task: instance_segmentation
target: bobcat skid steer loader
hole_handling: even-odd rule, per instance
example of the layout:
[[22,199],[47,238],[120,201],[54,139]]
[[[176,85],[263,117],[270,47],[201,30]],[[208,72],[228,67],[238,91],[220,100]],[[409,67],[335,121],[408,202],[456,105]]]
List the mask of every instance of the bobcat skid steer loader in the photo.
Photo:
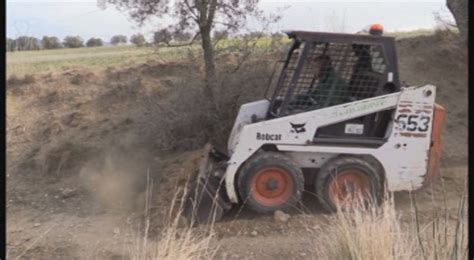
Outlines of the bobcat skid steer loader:
[[242,204],[255,211],[263,213],[290,209],[299,203],[305,186],[312,185],[313,191],[328,211],[335,211],[337,205],[350,205],[355,202],[356,196],[379,201],[385,191],[413,190],[421,187],[437,173],[441,150],[441,134],[445,113],[444,108],[435,103],[436,87],[431,85],[413,86],[402,86],[400,82],[394,38],[375,34],[362,35],[296,31],[286,32],[293,41],[284,60],[279,62],[272,77],[264,99],[242,105],[228,140],[228,152],[218,152],[208,144],[205,149],[204,156],[194,184],[190,186],[184,209],[187,220],[193,223],[206,223],[219,220],[233,204]]

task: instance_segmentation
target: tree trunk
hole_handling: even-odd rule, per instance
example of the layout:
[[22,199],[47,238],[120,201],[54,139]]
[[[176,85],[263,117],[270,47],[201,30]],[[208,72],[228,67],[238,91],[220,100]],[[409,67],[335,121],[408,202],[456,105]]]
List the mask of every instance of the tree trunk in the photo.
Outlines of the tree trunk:
[[204,94],[209,97],[212,102],[214,102],[214,92],[216,84],[216,72],[214,60],[214,51],[211,39],[210,33],[210,29],[205,28],[201,28],[202,45],[204,57],[205,73],[205,85]]
[[198,10],[199,14],[197,22],[201,36],[204,59],[205,71],[205,86],[203,92],[207,99],[209,118],[206,123],[208,124],[206,134],[206,139],[212,143],[215,136],[216,128],[220,123],[218,119],[219,112],[216,98],[215,100],[214,91],[216,90],[217,82],[216,71],[214,57],[214,47],[211,40],[211,32],[218,0],[195,0],[194,2]]
[[214,57],[214,50],[210,35],[210,29],[206,28],[200,28],[203,52],[204,56],[205,75],[205,85],[202,93],[206,96],[207,104],[207,110],[209,114],[209,121],[206,122],[208,131],[205,133],[207,141],[213,143],[215,146],[216,132],[218,128],[219,120],[216,120],[219,114],[218,108],[217,101],[214,94],[217,87],[217,81],[215,64]]
[[453,15],[460,33],[462,40],[467,43],[468,29],[468,0],[447,0],[447,6],[450,11]]

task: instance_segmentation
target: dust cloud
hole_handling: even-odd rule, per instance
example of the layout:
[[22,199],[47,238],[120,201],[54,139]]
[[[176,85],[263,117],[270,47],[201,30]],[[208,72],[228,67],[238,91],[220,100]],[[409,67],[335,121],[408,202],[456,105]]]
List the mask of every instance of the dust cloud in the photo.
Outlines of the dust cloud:
[[150,170],[151,156],[145,152],[138,151],[134,149],[112,148],[107,150],[97,157],[84,164],[79,173],[79,178],[83,185],[93,196],[98,202],[104,205],[107,209],[128,211],[133,210],[139,210],[144,208],[147,183],[147,174]]

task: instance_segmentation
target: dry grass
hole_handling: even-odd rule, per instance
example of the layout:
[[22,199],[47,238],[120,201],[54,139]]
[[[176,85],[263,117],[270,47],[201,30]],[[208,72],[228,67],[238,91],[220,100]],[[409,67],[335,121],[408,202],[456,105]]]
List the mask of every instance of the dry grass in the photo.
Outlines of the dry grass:
[[25,75],[21,78],[14,74],[10,76],[7,81],[9,87],[21,85],[34,83],[36,80],[34,75],[28,74]]
[[[455,221],[449,222],[447,212],[445,216],[434,214],[432,219],[425,225],[421,224],[414,199],[411,214],[413,223],[406,223],[401,219],[401,215],[396,211],[393,197],[388,195],[380,207],[372,205],[367,208],[359,208],[348,210],[339,209],[335,215],[330,217],[327,232],[319,234],[315,240],[318,256],[324,259],[440,259],[467,259],[467,242],[465,229],[467,222],[465,208],[466,193],[460,201],[458,214]],[[438,212],[435,208],[433,212]]]
[[412,259],[411,251],[413,253],[416,242],[408,234],[402,231],[401,222],[395,211],[394,204],[392,199],[387,199],[380,208],[374,206],[370,206],[366,209],[361,208],[345,211],[339,209],[337,213],[330,219],[330,232],[318,238],[319,251],[328,258],[341,259]]
[[[333,215],[329,217],[329,222],[325,231],[317,234],[313,242],[316,250],[317,259],[355,259],[359,260],[400,259],[467,259],[467,234],[466,230],[467,222],[465,207],[466,193],[460,200],[458,213],[454,221],[449,221],[447,210],[445,215],[434,213],[432,219],[421,224],[419,218],[415,200],[412,201],[413,205],[410,215],[413,221],[404,221],[400,213],[396,211],[393,196],[387,194],[385,199],[380,206],[370,205],[366,208],[340,209]],[[152,240],[148,238],[149,219],[147,219],[144,235],[135,242],[131,254],[131,259],[210,259],[217,256],[218,245],[214,239],[213,224],[207,226],[206,232],[199,232],[189,227],[180,227],[179,220],[180,210],[177,215],[169,219],[173,219],[168,227],[164,228],[158,240]],[[176,201],[181,201],[174,196],[172,209]],[[435,208],[432,212],[439,212]]]
[[[206,227],[204,232],[200,232],[196,229],[192,228],[192,225],[182,225],[183,203],[176,205],[180,200],[182,203],[186,194],[180,190],[176,191],[171,204],[169,214],[169,224],[162,230],[160,235],[157,240],[151,238],[149,234],[150,230],[150,218],[151,198],[153,183],[148,176],[148,183],[146,191],[145,224],[142,236],[136,238],[133,247],[129,250],[131,259],[135,260],[156,259],[173,260],[196,259],[212,259],[216,254],[218,246],[214,240],[215,235],[212,224]],[[175,214],[175,209],[177,205],[178,210]]]
[[162,93],[151,94],[144,103],[144,107],[152,117],[142,128],[143,132],[142,136],[150,136],[145,140],[152,140],[161,151],[189,150],[201,148],[209,140],[217,147],[225,149],[228,136],[233,125],[235,117],[241,104],[263,98],[264,93],[273,64],[263,56],[261,60],[250,59],[241,66],[237,71],[233,71],[235,64],[229,65],[219,64],[218,88],[214,93],[215,98],[214,107],[216,112],[211,111],[209,104],[211,99],[203,93],[204,85],[203,77],[191,72],[182,76],[175,84],[173,91],[165,100],[161,98]]
[[387,36],[395,37],[398,39],[411,38],[421,36],[429,36],[434,34],[434,30],[430,29],[416,29],[418,30],[402,31],[391,31],[383,33]]

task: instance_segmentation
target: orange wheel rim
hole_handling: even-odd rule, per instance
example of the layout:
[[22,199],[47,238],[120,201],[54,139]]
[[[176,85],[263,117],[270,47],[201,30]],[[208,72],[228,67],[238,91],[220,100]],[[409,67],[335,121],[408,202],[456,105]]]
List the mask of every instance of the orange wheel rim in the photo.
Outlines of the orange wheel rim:
[[252,197],[261,204],[268,206],[277,206],[288,202],[293,192],[293,180],[289,173],[279,168],[267,168],[258,172],[252,179],[251,192]]
[[330,182],[329,189],[329,193],[330,197],[334,204],[344,207],[357,205],[360,199],[366,199],[369,189],[369,179],[363,172],[356,170],[348,170],[338,173],[336,177]]

